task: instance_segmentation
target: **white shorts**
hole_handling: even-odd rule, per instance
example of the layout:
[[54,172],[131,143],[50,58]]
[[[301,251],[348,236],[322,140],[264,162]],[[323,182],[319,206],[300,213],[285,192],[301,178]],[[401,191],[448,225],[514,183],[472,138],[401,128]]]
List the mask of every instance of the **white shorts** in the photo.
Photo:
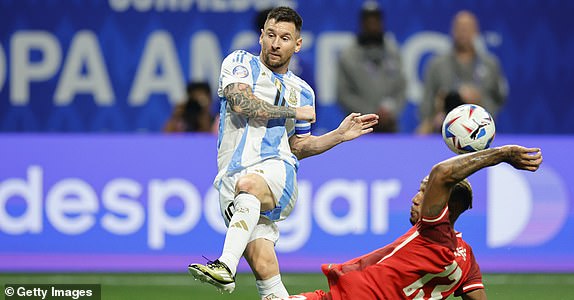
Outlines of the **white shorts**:
[[279,236],[279,230],[274,222],[283,220],[290,214],[296,202],[298,194],[296,179],[296,172],[294,167],[284,161],[276,159],[268,159],[258,164],[249,167],[241,171],[222,178],[218,187],[221,212],[227,226],[233,214],[234,210],[235,186],[238,179],[243,175],[253,173],[259,175],[265,180],[271,191],[276,204],[274,209],[267,211],[262,211],[259,221],[251,236],[250,241],[260,238],[264,238],[276,242]]

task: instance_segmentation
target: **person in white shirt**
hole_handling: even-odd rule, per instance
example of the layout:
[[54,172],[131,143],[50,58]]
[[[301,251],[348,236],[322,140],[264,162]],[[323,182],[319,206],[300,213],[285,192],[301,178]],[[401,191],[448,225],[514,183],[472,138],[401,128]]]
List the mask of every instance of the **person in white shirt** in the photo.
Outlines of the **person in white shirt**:
[[279,267],[274,247],[280,235],[276,222],[286,218],[290,213],[297,199],[296,173],[300,159],[325,152],[338,144],[358,137],[372,131],[372,127],[378,123],[378,115],[351,113],[343,120],[338,128],[321,136],[311,136],[311,125],[315,120],[315,95],[312,88],[288,69],[291,56],[300,50],[302,43],[301,33],[302,20],[297,12],[287,7],[278,7],[270,11],[260,37],[261,51],[259,57],[242,50],[233,52],[223,60],[218,92],[221,102],[218,147],[218,173],[213,184],[220,192],[220,209],[228,227],[221,257],[204,265],[197,263],[190,264],[188,270],[196,278],[211,284],[222,291],[232,292],[235,287],[235,272],[241,256],[245,257],[255,275],[257,287],[262,299],[289,296],[280,278]]

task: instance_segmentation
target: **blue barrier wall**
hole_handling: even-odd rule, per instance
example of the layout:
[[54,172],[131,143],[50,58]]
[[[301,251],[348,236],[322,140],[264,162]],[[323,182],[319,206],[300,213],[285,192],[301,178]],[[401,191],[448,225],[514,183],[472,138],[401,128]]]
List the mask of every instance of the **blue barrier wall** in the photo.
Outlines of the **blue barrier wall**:
[[[225,228],[219,212],[217,193],[210,185],[216,173],[216,138],[206,135],[156,136],[112,135],[0,135],[0,267],[0,271],[184,271],[189,261],[202,260],[201,255],[218,258],[223,243]],[[370,135],[337,147],[321,155],[303,160],[299,172],[299,200],[291,216],[280,224],[282,235],[277,247],[282,268],[286,271],[318,271],[321,263],[342,262],[391,242],[407,230],[411,197],[417,192],[420,181],[437,162],[453,155],[438,137]],[[574,148],[574,138],[562,136],[510,136],[498,135],[493,146],[510,143],[543,148],[544,163],[537,173],[517,171],[504,164],[478,172],[470,177],[474,190],[474,208],[460,217],[456,227],[472,246],[484,272],[574,272],[574,184],[574,162],[563,150]],[[246,263],[239,268],[246,271]]]
[[[215,89],[221,60],[233,49],[251,47],[258,41],[252,22],[257,10],[272,5],[285,4],[298,8],[304,19],[304,46],[298,57],[298,67],[302,74],[316,89],[318,122],[315,130],[319,132],[334,128],[342,116],[336,104],[335,83],[336,66],[334,62],[340,49],[352,41],[357,25],[357,13],[362,1],[344,1],[246,0],[242,1],[90,0],[0,0],[0,131],[21,132],[122,132],[159,131],[175,103],[182,101],[185,81],[199,79],[208,80]],[[513,0],[461,1],[406,1],[380,1],[386,10],[387,27],[401,48],[409,83],[408,95],[411,102],[403,117],[403,131],[411,132],[417,123],[415,112],[421,91],[421,74],[428,57],[447,48],[451,17],[460,9],[471,9],[481,21],[481,45],[498,56],[509,81],[510,92],[507,104],[500,114],[496,127],[502,133],[574,133],[574,107],[572,101],[574,74],[574,21],[571,16],[574,6],[572,1]]]

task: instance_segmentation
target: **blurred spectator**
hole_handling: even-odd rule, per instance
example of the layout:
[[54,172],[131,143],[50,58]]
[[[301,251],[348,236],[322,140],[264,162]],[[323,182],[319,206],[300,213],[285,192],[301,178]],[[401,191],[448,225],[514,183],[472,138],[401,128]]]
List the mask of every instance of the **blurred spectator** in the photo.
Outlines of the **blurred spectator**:
[[176,106],[170,118],[166,123],[164,127],[164,132],[216,132],[216,128],[214,125],[214,120],[210,110],[212,106],[212,96],[210,87],[207,82],[192,82],[187,85],[186,92],[186,101]]
[[424,93],[422,101],[419,107],[419,115],[421,122],[417,129],[418,133],[424,134],[439,132],[446,113],[456,106],[465,103],[474,103],[482,106],[495,117],[504,103],[507,93],[506,80],[496,57],[478,49],[475,44],[479,31],[479,25],[475,15],[468,11],[459,11],[453,19],[451,32],[453,43],[452,50],[448,53],[432,59],[427,67],[424,80]]
[[339,66],[337,87],[338,100],[347,113],[355,112],[366,113],[377,113],[379,117],[379,125],[375,127],[375,132],[397,132],[399,128],[398,120],[405,103],[406,80],[402,68],[400,55],[395,42],[385,33],[384,22],[384,13],[376,1],[368,1],[363,4],[360,14],[360,31],[354,44],[342,51],[339,61]]

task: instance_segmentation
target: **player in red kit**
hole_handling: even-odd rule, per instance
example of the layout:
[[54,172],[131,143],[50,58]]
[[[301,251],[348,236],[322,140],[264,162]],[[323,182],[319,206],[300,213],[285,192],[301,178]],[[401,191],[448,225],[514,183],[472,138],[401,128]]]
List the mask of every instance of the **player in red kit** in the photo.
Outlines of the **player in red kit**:
[[444,299],[453,294],[467,300],[481,300],[486,299],[481,273],[470,246],[462,238],[462,234],[455,231],[453,226],[459,215],[472,206],[472,189],[466,178],[478,170],[504,162],[518,169],[533,171],[537,170],[542,161],[540,149],[512,145],[456,156],[435,165],[428,176],[422,180],[419,191],[412,199],[411,218],[412,228],[389,245],[365,255],[341,264],[322,265],[322,270],[328,279],[330,291],[326,292],[321,290],[290,297],[289,299],[325,300],[356,299],[366,300],[373,299]]

